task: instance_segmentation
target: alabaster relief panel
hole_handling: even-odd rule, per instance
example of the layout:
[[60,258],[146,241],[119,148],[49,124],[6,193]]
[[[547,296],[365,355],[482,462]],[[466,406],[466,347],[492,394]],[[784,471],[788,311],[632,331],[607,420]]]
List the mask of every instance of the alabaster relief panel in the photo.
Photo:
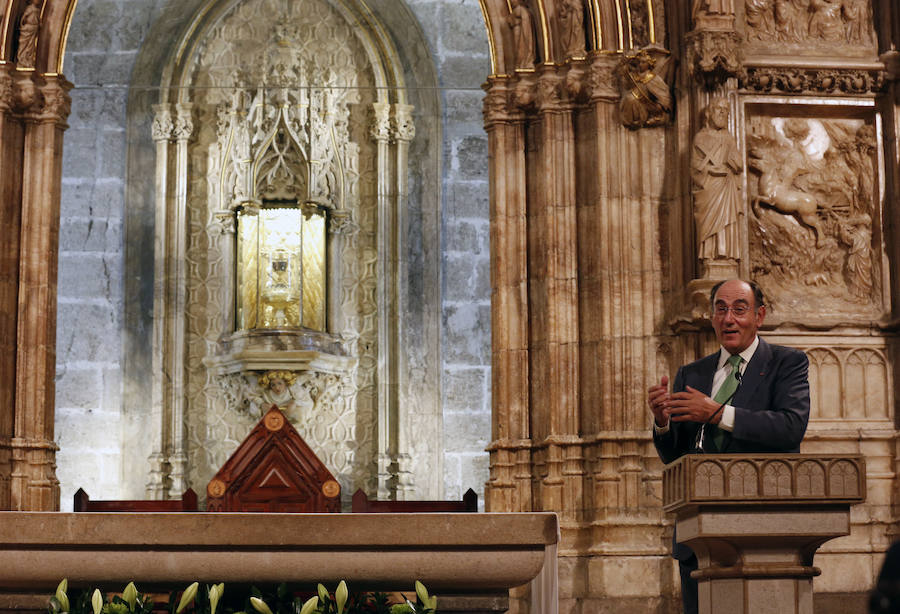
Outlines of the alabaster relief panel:
[[[325,1],[311,0],[289,5],[276,0],[255,0],[239,4],[225,16],[202,44],[194,67],[192,96],[197,131],[189,149],[187,361],[187,417],[190,484],[204,486],[247,434],[264,406],[273,402],[281,407],[310,446],[336,476],[347,493],[364,481],[374,458],[375,382],[377,335],[375,215],[373,165],[359,162],[376,158],[368,133],[369,111],[375,99],[370,65],[348,22]],[[232,204],[255,198],[312,201],[347,214],[356,232],[343,233],[335,266],[340,286],[328,290],[337,293],[342,329],[334,332],[343,352],[354,359],[335,369],[273,372],[256,371],[224,374],[208,367],[222,351],[221,341],[235,329],[231,279],[234,242],[234,220],[224,215]]]
[[859,54],[871,51],[875,44],[870,0],[745,0],[736,3],[743,13],[744,34],[750,51],[769,54],[813,55],[832,54]]
[[804,348],[810,362],[809,373],[811,400],[811,419],[822,421],[835,420],[844,423],[848,420],[886,420],[890,419],[891,395],[891,376],[885,348],[879,347],[864,348],[827,346]]
[[745,108],[745,148],[751,276],[764,287],[774,318],[783,319],[830,318],[864,322],[881,316],[888,308],[883,281],[882,212],[876,118],[870,106],[827,107],[819,106],[748,104]]

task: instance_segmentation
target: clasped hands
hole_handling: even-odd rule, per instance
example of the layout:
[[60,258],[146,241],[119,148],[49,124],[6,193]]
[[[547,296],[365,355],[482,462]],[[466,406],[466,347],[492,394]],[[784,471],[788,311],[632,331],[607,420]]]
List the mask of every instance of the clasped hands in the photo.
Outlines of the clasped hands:
[[704,422],[709,421],[713,424],[718,424],[721,419],[721,412],[716,413],[721,404],[689,385],[684,392],[668,393],[668,376],[662,376],[660,383],[649,388],[648,393],[648,402],[657,426],[662,427],[666,426],[670,420],[677,422],[683,421]]

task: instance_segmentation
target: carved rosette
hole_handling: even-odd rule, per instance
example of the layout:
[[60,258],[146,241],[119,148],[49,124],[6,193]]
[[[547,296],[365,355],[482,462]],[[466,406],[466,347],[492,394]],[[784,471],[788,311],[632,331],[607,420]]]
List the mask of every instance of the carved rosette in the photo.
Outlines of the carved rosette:
[[737,77],[741,74],[742,66],[741,37],[737,32],[716,30],[698,30],[686,34],[688,56],[692,74],[696,80],[709,86],[722,82],[729,78]]

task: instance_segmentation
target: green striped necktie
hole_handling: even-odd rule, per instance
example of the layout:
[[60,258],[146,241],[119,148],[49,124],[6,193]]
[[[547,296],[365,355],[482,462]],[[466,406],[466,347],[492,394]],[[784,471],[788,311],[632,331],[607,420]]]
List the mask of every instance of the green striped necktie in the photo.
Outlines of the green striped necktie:
[[[714,401],[720,404],[728,403],[739,386],[738,374],[742,359],[740,355],[731,355],[726,362],[732,367],[730,372],[714,397]],[[713,435],[713,442],[717,451],[721,451],[725,436],[723,429],[716,428]]]

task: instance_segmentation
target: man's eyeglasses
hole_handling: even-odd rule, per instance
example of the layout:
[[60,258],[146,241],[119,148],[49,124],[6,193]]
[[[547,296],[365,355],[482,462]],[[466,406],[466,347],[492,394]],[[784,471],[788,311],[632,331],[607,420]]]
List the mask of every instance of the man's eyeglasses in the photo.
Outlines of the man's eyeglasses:
[[729,311],[736,317],[741,317],[752,311],[751,307],[744,305],[735,305],[733,306],[719,305],[714,306],[714,315],[721,318],[726,317]]

